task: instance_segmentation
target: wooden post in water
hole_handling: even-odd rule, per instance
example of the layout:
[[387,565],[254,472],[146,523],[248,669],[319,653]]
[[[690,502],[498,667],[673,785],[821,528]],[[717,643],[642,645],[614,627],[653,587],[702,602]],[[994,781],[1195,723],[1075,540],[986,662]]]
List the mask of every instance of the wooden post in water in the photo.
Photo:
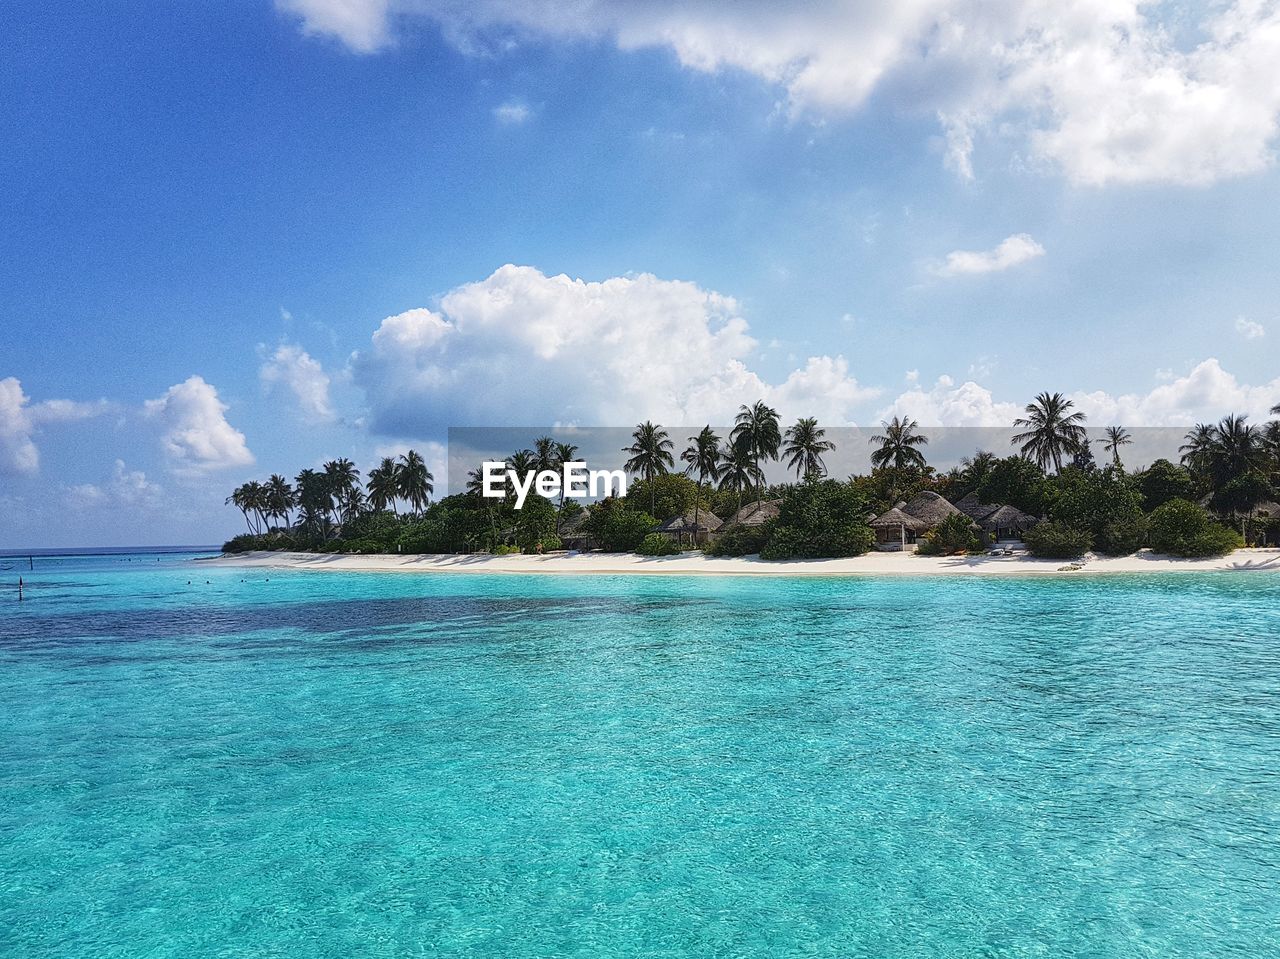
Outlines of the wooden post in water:
[[22,577],[20,577],[18,587],[18,599],[21,603],[24,599],[23,591],[24,592],[23,586],[24,586]]

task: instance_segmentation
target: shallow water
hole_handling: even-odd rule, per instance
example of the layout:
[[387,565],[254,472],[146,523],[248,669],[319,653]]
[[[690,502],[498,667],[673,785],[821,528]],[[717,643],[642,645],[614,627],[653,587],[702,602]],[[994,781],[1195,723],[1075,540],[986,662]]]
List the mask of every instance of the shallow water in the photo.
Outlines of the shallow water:
[[1280,576],[1237,574],[1031,579],[767,579],[343,574],[220,569],[154,556],[38,560],[21,607],[0,581],[0,955],[25,957],[388,956],[1280,956]]

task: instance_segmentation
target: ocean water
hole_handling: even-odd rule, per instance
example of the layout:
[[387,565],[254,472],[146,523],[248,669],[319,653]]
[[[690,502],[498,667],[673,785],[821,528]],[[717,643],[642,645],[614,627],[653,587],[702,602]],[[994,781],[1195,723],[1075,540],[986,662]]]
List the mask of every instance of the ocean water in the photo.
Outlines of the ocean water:
[[[1280,577],[1266,574],[1028,579],[760,579],[386,575],[227,570],[153,554],[54,560],[0,573],[0,957],[650,957],[1280,957]],[[12,585],[21,572],[29,587],[21,606]]]

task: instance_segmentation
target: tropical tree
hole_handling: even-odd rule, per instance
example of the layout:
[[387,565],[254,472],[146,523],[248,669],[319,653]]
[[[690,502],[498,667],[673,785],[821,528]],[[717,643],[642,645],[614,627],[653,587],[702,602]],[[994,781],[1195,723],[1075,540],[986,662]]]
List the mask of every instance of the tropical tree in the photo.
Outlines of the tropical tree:
[[390,507],[395,511],[396,500],[399,494],[397,462],[391,457],[384,457],[378,466],[371,470],[367,477],[366,484],[368,503],[373,510],[380,511]]
[[1214,489],[1219,490],[1231,482],[1250,473],[1265,473],[1267,456],[1261,431],[1256,427],[1246,423],[1247,416],[1231,414],[1222,419],[1214,429],[1213,436],[1208,449],[1208,470]]
[[758,401],[750,406],[742,405],[735,419],[735,425],[730,435],[730,445],[744,449],[750,457],[759,480],[756,484],[757,502],[763,485],[763,463],[777,459],[782,440],[782,434],[778,413],[762,401]]
[[283,520],[285,525],[289,525],[290,511],[298,504],[294,489],[281,474],[273,474],[269,478],[263,490],[264,508],[267,516],[279,520]]
[[225,500],[226,504],[233,505],[242,512],[249,533],[256,535],[259,531],[249,514],[256,511],[253,494],[250,489],[250,483],[245,483],[235,489],[231,495]]
[[811,474],[821,477],[826,475],[827,470],[821,454],[835,450],[835,444],[825,439],[825,430],[818,427],[816,418],[799,418],[794,426],[788,428],[784,436],[785,445],[782,452],[788,468],[796,471],[797,478],[801,479]]
[[415,516],[420,515],[434,491],[433,481],[434,477],[428,469],[422,456],[413,449],[400,456],[395,473],[396,487],[399,498],[407,502]]
[[[666,431],[659,426],[647,421],[638,425],[632,434],[633,444],[621,450],[631,456],[623,466],[628,473],[636,474],[645,480],[651,480],[656,476],[667,472],[674,466],[673,445]],[[653,510],[653,493],[651,489],[651,514]]]
[[556,461],[556,443],[551,436],[541,436],[534,441],[534,469],[538,472],[555,469],[558,465]]
[[1105,429],[1106,442],[1104,444],[1104,451],[1111,453],[1114,466],[1118,467],[1122,465],[1119,452],[1121,446],[1132,444],[1132,437],[1124,427],[1118,426],[1110,426]]
[[[576,461],[579,450],[577,445],[565,443],[556,443],[553,452],[553,468],[562,470],[565,464]],[[566,492],[565,485],[561,483],[559,509],[556,519],[556,532],[559,533],[561,518],[560,513],[564,511]]]
[[750,451],[744,446],[731,443],[724,452],[720,466],[719,487],[737,493],[737,510],[741,510],[744,491],[753,487],[763,485],[764,477]]
[[[523,483],[528,473],[536,469],[536,456],[533,450],[522,449],[514,452],[507,458],[506,463],[509,471],[515,473],[518,480]],[[509,496],[514,496],[515,492],[511,485],[511,476],[507,477],[507,491]]]
[[1192,475],[1201,485],[1202,489],[1210,484],[1211,463],[1216,435],[1216,427],[1201,423],[1194,426],[1184,437],[1184,443],[1179,448],[1181,463],[1186,466]]
[[695,538],[701,504],[703,483],[714,482],[719,478],[723,455],[720,446],[720,439],[708,424],[695,436],[689,437],[690,445],[681,455],[681,460],[687,464],[685,474],[697,474],[697,495],[694,508]]
[[929,443],[926,436],[918,432],[918,423],[914,420],[896,417],[891,420],[882,422],[883,433],[872,437],[868,442],[879,447],[871,453],[872,466],[879,468],[889,467],[899,472],[922,472],[927,466],[926,456],[919,448]]
[[1072,411],[1074,404],[1060,393],[1043,392],[1025,407],[1026,416],[1014,420],[1014,426],[1027,428],[1024,432],[1013,435],[1013,442],[1021,445],[1022,455],[1032,457],[1043,470],[1052,464],[1056,472],[1061,472],[1063,455],[1073,453],[1085,440],[1085,414]]
[[323,463],[324,474],[327,480],[330,499],[330,510],[340,516],[350,513],[352,500],[360,493],[360,472],[351,460],[345,457]]
[[328,475],[311,469],[304,469],[295,478],[295,483],[301,524],[309,533],[318,534],[324,531],[332,504],[332,495]]
[[968,491],[976,491],[982,483],[990,474],[998,460],[993,452],[978,449],[973,456],[962,459],[959,479],[961,484]]

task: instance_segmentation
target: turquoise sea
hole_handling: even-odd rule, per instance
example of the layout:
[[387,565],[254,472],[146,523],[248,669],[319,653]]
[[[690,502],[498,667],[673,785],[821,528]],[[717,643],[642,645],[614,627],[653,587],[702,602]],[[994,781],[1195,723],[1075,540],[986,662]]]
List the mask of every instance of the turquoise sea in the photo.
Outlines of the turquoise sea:
[[[755,579],[336,574],[211,568],[175,554],[48,559],[0,573],[0,955],[6,957],[631,957],[1280,957],[1280,575],[1240,574],[1031,579]],[[18,574],[29,584],[25,602],[15,602]]]

